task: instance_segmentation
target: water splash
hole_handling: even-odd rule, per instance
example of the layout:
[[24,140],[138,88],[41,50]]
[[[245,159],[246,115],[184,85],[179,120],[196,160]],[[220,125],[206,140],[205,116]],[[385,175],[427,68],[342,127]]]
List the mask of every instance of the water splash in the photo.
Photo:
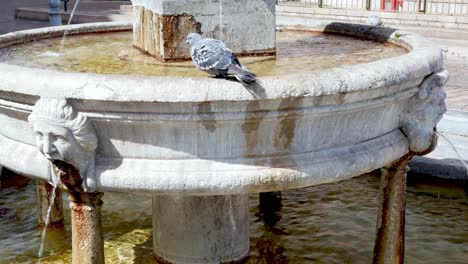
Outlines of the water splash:
[[445,139],[454,151],[458,157],[459,161],[465,166],[466,170],[465,179],[464,177],[465,188],[467,188],[468,180],[467,175],[468,177],[468,165],[461,155],[458,151],[454,144],[444,135],[442,133],[436,132],[436,134]]
[[41,53],[37,56],[40,57],[44,58],[51,57],[59,57],[60,55],[60,53],[51,51],[46,51]]
[[[70,25],[74,15],[77,7],[80,1],[81,0],[77,0],[70,14],[70,16],[68,21],[66,25]],[[60,52],[61,52],[64,46],[65,41],[66,37],[68,34],[69,30],[65,30],[63,35],[62,38],[60,46]]]
[[[37,262],[39,264],[41,263],[41,259],[43,254],[46,231],[50,221],[50,217],[52,209],[54,205],[55,197],[57,192],[56,192],[59,181],[58,179],[54,184],[52,194],[50,198],[49,205],[49,207],[47,211],[46,219],[41,235],[41,241],[39,250],[38,254],[38,258],[39,258]],[[59,175],[61,171],[57,172],[53,170],[56,177],[58,178],[58,173]]]

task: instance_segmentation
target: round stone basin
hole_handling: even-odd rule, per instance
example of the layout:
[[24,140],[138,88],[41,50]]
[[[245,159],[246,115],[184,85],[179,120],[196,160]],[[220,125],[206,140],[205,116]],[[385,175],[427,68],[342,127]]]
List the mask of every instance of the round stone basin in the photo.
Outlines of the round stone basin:
[[[104,74],[122,74],[185,77],[201,77],[206,78],[207,74],[197,70],[194,64],[190,61],[171,63],[164,63],[133,48],[131,31],[117,31],[117,32],[68,36],[62,44],[62,38],[50,38],[23,45],[18,45],[0,50],[0,61],[4,63],[37,68],[74,72],[82,72]],[[349,37],[315,31],[282,30],[277,33],[277,56],[263,57],[246,57],[240,58],[241,62],[260,77],[267,76],[280,76],[297,73],[368,62],[386,58],[395,57],[407,53],[407,50],[402,47],[389,43]]]
[[[401,32],[390,28],[376,28],[360,25],[334,23],[306,29],[330,34],[347,35],[357,43],[363,43],[355,37],[386,42],[375,46],[390,46],[396,44],[411,51],[403,55],[399,47],[396,57],[361,59],[360,51],[374,56],[378,49],[358,50],[358,64],[351,65],[345,61],[321,67],[304,67],[296,61],[315,60],[321,52],[310,52],[311,56],[300,55],[298,60],[294,58],[288,70],[262,70],[262,63],[276,63],[281,60],[281,31],[278,43],[279,51],[278,60],[256,58],[247,60],[245,64],[259,74],[260,83],[247,88],[231,80],[209,78],[183,63],[179,67],[188,70],[182,74],[167,71],[166,76],[145,76],[139,69],[125,74],[101,74],[88,72],[66,61],[69,66],[57,65],[41,66],[41,60],[15,66],[15,54],[6,54],[12,61],[0,63],[0,164],[35,178],[51,181],[49,163],[35,147],[35,137],[28,118],[38,97],[65,97],[76,111],[86,116],[94,128],[98,145],[84,184],[93,190],[144,191],[162,194],[167,193],[200,194],[207,195],[270,191],[301,187],[342,180],[383,167],[410,152],[412,138],[402,132],[411,118],[410,101],[417,97],[425,103],[423,93],[427,91],[423,80],[432,74],[442,72],[442,51],[428,41],[412,33]],[[81,34],[130,30],[131,24],[97,23],[17,32],[0,36],[0,48],[21,50],[24,45],[40,46],[57,40],[34,41],[61,36],[66,28],[69,36]],[[438,120],[444,110],[439,98],[430,101],[433,117]],[[284,30],[305,30],[293,25],[279,25]],[[119,58],[140,59],[124,51]],[[323,37],[322,33],[300,33]],[[102,35],[102,41],[106,41],[107,33]]]

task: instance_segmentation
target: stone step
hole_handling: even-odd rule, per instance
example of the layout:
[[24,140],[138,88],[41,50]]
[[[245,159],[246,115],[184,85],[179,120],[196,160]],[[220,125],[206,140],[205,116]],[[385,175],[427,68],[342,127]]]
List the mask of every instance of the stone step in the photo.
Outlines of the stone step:
[[[121,14],[119,10],[113,13],[96,13],[86,12],[80,11],[75,13],[72,20],[72,24],[84,23],[99,22],[124,21],[128,21],[132,19],[131,14]],[[49,21],[49,12],[47,8],[17,8],[15,11],[15,17],[17,18],[34,20],[41,21]],[[62,23],[67,23],[70,16],[70,12],[60,12]]]

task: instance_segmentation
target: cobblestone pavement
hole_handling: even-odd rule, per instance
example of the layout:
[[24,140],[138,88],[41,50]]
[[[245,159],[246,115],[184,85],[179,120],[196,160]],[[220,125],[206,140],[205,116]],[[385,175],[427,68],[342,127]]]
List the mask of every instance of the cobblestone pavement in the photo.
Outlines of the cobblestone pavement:
[[[456,36],[452,39],[442,39],[432,38],[433,41],[441,46],[445,50],[447,50],[445,57],[445,66],[451,74],[451,78],[446,87],[447,98],[446,102],[449,109],[468,110],[468,40],[456,40]],[[19,19],[15,19],[15,8],[19,7],[38,8],[48,8],[48,0],[0,0],[0,34],[18,30],[48,26],[48,22]],[[120,4],[129,4],[131,2],[115,1],[81,0],[76,12],[91,13],[102,15],[111,15],[118,16]],[[75,0],[71,0],[69,4],[69,10],[71,10]]]

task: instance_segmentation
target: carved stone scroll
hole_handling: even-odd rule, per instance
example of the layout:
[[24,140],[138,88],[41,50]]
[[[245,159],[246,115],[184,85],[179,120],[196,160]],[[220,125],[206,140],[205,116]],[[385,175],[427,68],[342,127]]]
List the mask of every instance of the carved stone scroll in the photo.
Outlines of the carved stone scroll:
[[[33,127],[36,140],[36,145],[39,151],[52,163],[63,161],[77,169],[82,180],[82,186],[78,186],[86,192],[94,192],[96,189],[96,183],[94,173],[94,165],[95,151],[97,147],[97,137],[93,125],[87,120],[86,116],[75,111],[70,103],[64,98],[53,98],[41,97],[36,103],[30,116],[29,121]],[[56,183],[57,179],[51,168],[51,181]]]
[[432,150],[430,149],[435,146],[437,138],[435,131],[436,126],[446,111],[446,106],[444,100],[446,97],[443,87],[449,79],[449,74],[447,70],[443,69],[426,77],[419,86],[419,92],[409,99],[407,106],[401,118],[401,131],[407,136],[410,146],[410,150],[414,153],[421,153]]

